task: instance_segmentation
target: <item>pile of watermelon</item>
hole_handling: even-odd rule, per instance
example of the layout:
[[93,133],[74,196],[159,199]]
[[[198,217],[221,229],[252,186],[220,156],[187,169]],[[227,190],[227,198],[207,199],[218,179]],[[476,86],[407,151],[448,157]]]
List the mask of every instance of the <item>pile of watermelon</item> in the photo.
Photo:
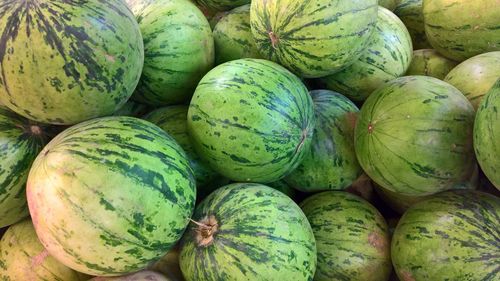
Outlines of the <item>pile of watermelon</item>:
[[302,0],[0,0],[0,281],[132,280],[137,281],[333,281],[500,281],[500,6],[498,0]]

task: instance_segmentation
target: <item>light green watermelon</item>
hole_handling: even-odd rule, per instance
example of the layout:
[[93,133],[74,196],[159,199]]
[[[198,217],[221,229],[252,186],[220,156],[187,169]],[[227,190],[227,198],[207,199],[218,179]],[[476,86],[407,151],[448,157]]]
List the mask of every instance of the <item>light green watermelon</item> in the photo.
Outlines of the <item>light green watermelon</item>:
[[419,49],[432,48],[432,47],[428,41],[425,33],[424,16],[423,18],[422,4],[423,0],[401,0],[394,9],[394,13],[400,18],[407,28],[411,36],[413,44],[415,50]]
[[434,77],[443,80],[445,77],[458,63],[443,56],[439,54],[436,50],[432,49],[423,49],[419,50],[415,50],[413,53],[413,57],[410,65],[405,75],[420,75]]

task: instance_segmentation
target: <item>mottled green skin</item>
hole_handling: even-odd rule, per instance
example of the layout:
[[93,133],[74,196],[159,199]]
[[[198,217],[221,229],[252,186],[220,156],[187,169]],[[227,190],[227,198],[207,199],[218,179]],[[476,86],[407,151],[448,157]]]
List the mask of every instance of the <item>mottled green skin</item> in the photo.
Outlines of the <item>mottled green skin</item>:
[[91,275],[112,276],[127,274],[144,268],[153,261],[163,256],[179,240],[187,225],[194,209],[195,197],[195,181],[187,159],[180,146],[160,128],[148,122],[130,117],[107,117],[81,123],[62,132],[45,147],[34,162],[28,178],[27,189],[28,204],[35,227],[41,242],[53,256],[69,267]]
[[425,30],[429,43],[439,52],[446,57],[458,61],[462,61],[479,54],[494,51],[500,51],[500,12],[498,0],[423,0],[423,11],[425,26]]
[[378,12],[378,17],[375,30],[370,38],[368,46],[354,63],[341,71],[321,79],[327,88],[341,93],[354,101],[364,101],[375,90],[384,83],[404,75],[411,62],[413,49],[410,34],[399,18],[390,11],[380,6]]
[[266,58],[277,62],[299,75],[306,78],[317,78],[332,74],[344,68],[355,61],[363,52],[375,27],[377,19],[377,0],[354,0],[350,1],[316,0],[307,1],[297,0],[277,0],[273,1],[261,0],[253,0],[251,4],[250,21],[253,35],[260,53]]
[[282,193],[269,187],[258,184],[233,184],[220,188],[204,200],[197,208],[193,217],[194,221],[201,221],[208,216],[215,216],[218,226],[211,244],[207,246],[199,245],[196,239],[197,234],[196,225],[192,224],[188,231],[181,241],[180,265],[185,278],[190,281],[235,281],[258,280],[277,281],[290,280],[299,281],[312,280],[316,269],[316,245],[313,233],[306,217],[300,209],[292,200]]
[[392,11],[393,10],[394,10],[396,6],[397,6],[400,1],[401,0],[378,0],[378,4],[383,7]]
[[400,18],[407,28],[411,36],[413,44],[415,50],[419,49],[432,48],[426,37],[425,30],[424,19],[422,9],[422,4],[423,0],[401,0],[394,9],[394,13]]
[[43,134],[43,128],[12,112],[0,106],[0,228],[10,225],[28,216],[28,208],[26,200],[25,186],[29,171],[32,163],[45,144],[45,138]]
[[143,116],[150,111],[150,107],[147,105],[136,102],[132,100],[128,100],[123,106],[112,114],[114,116],[125,116],[136,117],[138,118]]
[[400,220],[393,236],[392,245],[392,259],[397,274],[401,280],[424,281],[430,280],[437,281],[453,280],[468,281],[495,281],[500,279],[500,259],[498,252],[500,245],[500,199],[491,195],[475,191],[453,191],[437,195],[410,208]]
[[438,79],[443,80],[445,77],[458,63],[443,56],[439,54],[436,50],[432,49],[422,49],[413,51],[413,57],[410,65],[405,75],[420,75],[434,77]]
[[467,97],[477,111],[477,109],[482,99],[500,77],[500,51],[495,52],[490,52],[475,56],[459,64],[448,73],[444,79],[444,81],[454,86],[459,90]]
[[250,3],[252,1],[248,0],[195,0],[199,6],[200,6],[209,10],[218,11],[226,11],[245,5]]
[[188,114],[188,128],[194,147],[203,159],[207,161],[212,168],[224,176],[235,181],[256,182],[267,183],[277,181],[297,167],[310,146],[314,127],[314,115],[313,102],[301,80],[284,68],[272,62],[258,59],[241,59],[222,64],[211,71],[204,77],[198,86],[191,102]]
[[139,27],[133,16],[122,0],[74,0],[70,1],[54,0],[32,0],[20,1],[4,0],[0,5],[0,71],[0,102],[24,117],[45,123],[60,124],[75,124],[84,120],[111,114],[121,107],[132,94],[138,82],[143,64],[143,45]]
[[316,125],[314,129],[312,144],[301,164],[291,173],[285,178],[286,182],[296,189],[306,192],[311,192],[325,190],[342,190],[348,187],[361,175],[362,171],[355,154],[354,147],[354,127],[356,120],[356,115],[359,110],[355,104],[345,97],[337,93],[326,90],[315,90],[310,92],[315,106]]
[[346,192],[328,191],[311,196],[301,203],[301,207],[310,223],[316,240],[317,246],[318,263],[314,281],[329,281],[333,280],[350,281],[374,281],[387,280],[392,270],[390,255],[390,239],[387,224],[376,208],[362,198]]
[[88,280],[88,278],[84,278],[83,274],[78,273],[67,267],[58,261],[48,253],[38,239],[31,220],[25,220],[10,227],[0,241],[0,280],[5,281],[20,281],[24,280],[43,281],[73,281]]
[[428,195],[451,188],[455,184],[463,181],[470,176],[475,164],[472,142],[472,132],[475,112],[469,101],[454,87],[438,79],[424,76],[408,76],[393,80],[377,90],[371,95],[361,109],[355,131],[355,148],[358,159],[366,174],[384,188],[403,194],[418,196]]
[[144,119],[153,123],[160,127],[176,140],[176,141],[183,149],[185,151],[194,174],[196,181],[198,187],[202,187],[214,181],[220,176],[203,161],[195,151],[187,131],[187,122],[188,106],[178,105],[180,106],[171,106],[158,109],[145,116]]
[[500,106],[500,77],[487,94],[481,103],[477,111],[474,127],[474,147],[477,159],[484,173],[497,189],[500,190],[500,161],[499,163],[500,147],[497,145],[500,138],[500,117],[498,113]]
[[260,58],[260,55],[256,45],[251,31],[250,22],[250,3],[232,10],[226,14],[218,21],[213,30],[215,49],[215,59],[217,65],[225,62],[242,58]]
[[208,21],[201,11],[192,3],[186,0],[126,0],[137,19],[144,39],[144,50],[145,54],[144,67],[141,79],[136,91],[133,95],[133,99],[156,107],[160,106],[184,103],[190,99],[197,83],[214,65],[214,46],[212,33]]
[[141,271],[136,273],[128,275],[117,277],[96,277],[89,280],[90,281],[171,281],[173,280],[166,277],[161,274],[151,271]]

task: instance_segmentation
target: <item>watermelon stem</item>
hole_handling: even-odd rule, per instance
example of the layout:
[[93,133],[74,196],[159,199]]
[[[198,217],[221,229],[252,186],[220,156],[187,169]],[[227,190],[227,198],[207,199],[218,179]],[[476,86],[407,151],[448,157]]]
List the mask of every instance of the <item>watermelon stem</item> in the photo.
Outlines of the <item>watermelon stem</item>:
[[212,244],[214,240],[214,236],[218,229],[218,223],[214,216],[212,215],[208,217],[206,217],[200,222],[195,221],[191,219],[189,220],[192,222],[196,225],[199,226],[195,229],[196,235],[196,239],[199,246],[203,246],[204,247],[208,246]]
[[277,44],[279,43],[279,39],[277,35],[272,31],[269,31],[268,34],[271,41],[271,42],[273,49],[277,49]]

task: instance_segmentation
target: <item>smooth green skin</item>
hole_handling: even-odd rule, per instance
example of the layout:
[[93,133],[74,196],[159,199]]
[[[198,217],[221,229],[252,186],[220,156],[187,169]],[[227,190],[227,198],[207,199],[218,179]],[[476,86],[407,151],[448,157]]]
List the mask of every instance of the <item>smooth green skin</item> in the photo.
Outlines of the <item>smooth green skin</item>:
[[411,207],[403,216],[399,222],[392,239],[392,260],[397,274],[400,280],[424,281],[431,280],[436,281],[455,280],[474,281],[478,280],[485,281],[499,280],[500,276],[499,268],[500,260],[498,253],[500,230],[500,199],[488,194],[475,191],[455,191],[442,193]]
[[315,281],[349,280],[354,281],[374,281],[387,280],[392,270],[390,255],[390,238],[386,221],[376,208],[362,198],[346,192],[328,191],[311,196],[300,204],[311,225],[317,243],[318,259]]
[[410,65],[405,75],[420,75],[434,77],[438,79],[443,80],[445,77],[458,63],[440,55],[436,50],[432,49],[423,49],[419,50],[415,50],[413,53],[413,57]]
[[198,234],[196,225],[192,224],[181,241],[180,266],[187,281],[240,281],[255,280],[278,281],[288,280],[301,281],[312,280],[315,272],[317,259],[315,238],[306,217],[301,210],[289,197],[274,189],[263,185],[250,183],[246,184],[241,183],[224,186],[213,193],[202,202],[196,209],[193,220],[199,222],[208,216],[213,215],[217,221],[218,229],[215,233],[213,243],[207,246],[199,245],[196,238]]
[[378,0],[378,4],[383,7],[392,11],[393,10],[394,10],[396,6],[397,6],[400,1],[401,0]]
[[45,144],[45,138],[43,134],[43,128],[36,124],[0,106],[0,228],[8,226],[19,221],[28,216],[28,209],[25,191],[25,186],[29,171],[32,163]]
[[112,114],[114,116],[127,116],[140,118],[150,111],[150,107],[147,105],[136,102],[132,100],[128,100],[123,106]]
[[216,11],[226,11],[245,5],[250,3],[252,1],[248,0],[195,0],[195,1],[199,6],[209,10]]
[[90,281],[170,281],[172,280],[166,277],[161,274],[151,271],[148,271],[144,270],[146,271],[141,271],[136,273],[124,276],[116,277],[96,277],[89,280]]
[[[286,67],[296,74],[305,78],[317,78],[333,74],[353,63],[360,56],[369,42],[369,38],[374,30],[377,19],[377,0],[354,0],[350,1],[316,0],[307,1],[297,0],[277,0],[273,1],[261,0],[253,0],[251,4],[250,21],[253,35],[258,48],[263,57],[277,62]],[[272,35],[273,34],[276,39],[273,45]]]
[[488,52],[495,51],[500,51],[500,9],[498,9],[498,0],[423,0],[423,11],[425,26],[425,30],[429,43],[439,52],[446,57],[460,62],[477,55]]
[[400,18],[407,28],[411,36],[413,44],[415,50],[420,49],[432,48],[426,37],[425,30],[424,19],[422,9],[422,4],[423,0],[401,0],[394,9],[394,13]]
[[193,212],[196,194],[194,177],[184,152],[174,140],[160,128],[146,121],[130,117],[107,117],[81,123],[62,132],[45,147],[35,161],[28,177],[27,190],[28,206],[39,238],[50,254],[66,265],[80,272],[100,276],[118,276],[138,271],[165,255],[181,237]]
[[7,281],[34,280],[34,281],[43,280],[55,280],[74,281],[87,280],[89,279],[67,267],[58,261],[48,253],[38,239],[34,228],[32,222],[28,219],[13,225],[6,231],[0,242],[0,280]]
[[472,132],[475,112],[467,98],[451,85],[435,78],[423,76],[407,76],[393,80],[377,90],[370,96],[361,109],[355,131],[355,149],[359,162],[368,176],[381,186],[389,190],[407,195],[419,196],[428,195],[449,189],[454,185],[467,179],[472,172],[475,164],[472,142]]
[[474,147],[477,159],[483,171],[487,177],[493,184],[496,188],[500,190],[500,164],[498,155],[500,155],[500,147],[497,145],[500,138],[500,124],[498,110],[500,107],[500,80],[499,78],[487,94],[481,103],[477,111],[474,127]]
[[379,6],[376,27],[369,42],[368,46],[354,63],[341,71],[329,76],[319,79],[327,88],[341,93],[354,101],[364,101],[370,94],[384,83],[404,75],[411,62],[413,49],[410,34],[399,18],[390,11]]
[[234,181],[269,183],[281,179],[298,166],[310,146],[315,122],[313,102],[301,80],[284,68],[273,62],[257,59],[241,59],[222,64],[211,71],[203,78],[198,86],[191,102],[188,114],[188,131],[196,151],[215,171]]
[[487,92],[489,91],[500,76],[500,51],[496,52],[491,52],[472,57],[461,63],[451,70],[444,79],[444,81],[454,86],[459,90],[467,97],[477,111],[477,109],[481,101]]
[[356,115],[359,110],[355,104],[345,97],[337,93],[327,90],[315,90],[310,92],[315,106],[316,127],[315,127],[311,146],[304,159],[298,167],[285,178],[286,182],[296,189],[306,192],[312,192],[326,190],[343,190],[352,184],[361,174],[362,170],[357,160],[354,148],[354,128],[356,120]]
[[213,32],[215,48],[215,58],[216,64],[220,64],[229,61],[244,58],[261,58],[252,34],[250,24],[250,3],[232,10],[223,16],[214,27]]
[[133,96],[134,100],[157,107],[184,103],[190,99],[197,83],[214,65],[214,43],[211,29],[207,19],[199,9],[192,3],[186,0],[126,0],[138,21],[144,40],[145,57],[143,70],[140,82]]
[[138,82],[142,69],[144,56],[142,39],[138,24],[122,0],[79,0],[73,1],[51,0],[4,1],[0,8],[0,54],[0,102],[22,116],[44,123],[59,124],[74,124],[90,119],[111,114],[121,107],[132,94]]

